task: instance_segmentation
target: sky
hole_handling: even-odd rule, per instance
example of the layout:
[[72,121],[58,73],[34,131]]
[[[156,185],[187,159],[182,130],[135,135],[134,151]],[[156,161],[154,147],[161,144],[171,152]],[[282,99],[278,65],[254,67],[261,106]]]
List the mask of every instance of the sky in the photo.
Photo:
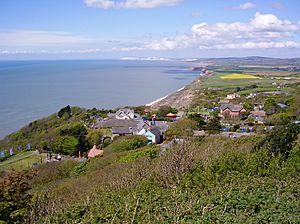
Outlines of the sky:
[[300,0],[259,0],[255,1],[225,0],[25,0],[0,0],[0,60],[31,59],[114,59],[124,57],[186,58],[200,58],[245,56],[294,57],[300,57]]

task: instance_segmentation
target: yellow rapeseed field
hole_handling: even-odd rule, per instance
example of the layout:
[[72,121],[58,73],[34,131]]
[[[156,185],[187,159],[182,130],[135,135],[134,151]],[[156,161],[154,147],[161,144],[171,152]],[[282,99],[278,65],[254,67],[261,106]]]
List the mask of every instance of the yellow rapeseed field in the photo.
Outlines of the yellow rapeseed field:
[[222,79],[262,79],[256,76],[243,74],[241,74],[237,73],[234,73],[226,75],[219,77]]

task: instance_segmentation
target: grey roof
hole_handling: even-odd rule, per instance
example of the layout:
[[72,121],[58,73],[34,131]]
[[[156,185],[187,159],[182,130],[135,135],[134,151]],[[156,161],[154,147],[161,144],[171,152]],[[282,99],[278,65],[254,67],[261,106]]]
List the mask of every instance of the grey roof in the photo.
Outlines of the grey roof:
[[222,111],[224,111],[227,107],[230,111],[235,112],[239,112],[243,109],[244,109],[243,105],[237,104],[222,104],[220,108],[221,108]]
[[136,128],[138,123],[141,121],[137,120],[127,119],[122,120],[122,119],[111,118],[109,119],[103,120],[98,122],[95,124],[95,128],[104,128],[121,127],[129,127]]
[[156,137],[160,137],[161,135],[161,131],[156,127],[152,127],[154,128],[151,128],[150,132],[154,134]]
[[113,127],[112,129],[112,133],[115,134],[131,134],[133,133],[133,129],[129,127]]
[[168,128],[168,123],[163,121],[156,121],[155,124],[154,128],[155,127],[156,128],[162,133],[166,132],[166,131]]
[[277,107],[278,106],[281,108],[287,108],[289,106],[285,105],[287,104],[277,103]]

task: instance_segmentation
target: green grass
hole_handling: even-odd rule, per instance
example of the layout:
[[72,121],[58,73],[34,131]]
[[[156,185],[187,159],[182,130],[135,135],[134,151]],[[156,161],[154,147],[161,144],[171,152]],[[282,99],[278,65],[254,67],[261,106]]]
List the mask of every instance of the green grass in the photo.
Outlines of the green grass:
[[29,152],[25,152],[19,153],[19,154],[12,157],[5,161],[0,164],[0,171],[11,170],[13,169],[17,171],[24,170],[29,168],[32,167],[33,164],[37,163],[41,163],[41,157],[36,155],[33,155],[34,152],[30,151]]
[[[223,70],[225,71],[221,71],[217,71],[216,70],[212,76],[204,77],[201,84],[200,88],[216,87],[219,88],[230,89],[238,87],[243,88],[247,86],[254,85],[254,84],[258,86],[259,87],[265,88],[269,88],[273,87],[271,83],[275,82],[279,84],[288,82],[286,81],[288,80],[273,80],[270,78],[266,78],[262,79],[258,78],[247,79],[241,78],[242,79],[234,78],[223,78],[230,76],[233,72],[234,71],[229,71]],[[293,79],[288,81],[293,82]]]

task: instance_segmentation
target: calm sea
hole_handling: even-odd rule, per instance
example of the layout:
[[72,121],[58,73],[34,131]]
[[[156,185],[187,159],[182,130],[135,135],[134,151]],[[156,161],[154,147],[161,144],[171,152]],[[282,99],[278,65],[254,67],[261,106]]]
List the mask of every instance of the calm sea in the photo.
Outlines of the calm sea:
[[84,107],[89,108],[112,108],[129,105],[140,105],[148,103],[180,88],[189,83],[200,73],[188,71],[188,68],[194,66],[194,64],[175,61],[132,61],[110,60],[95,60],[91,61],[0,61],[0,139],[8,134],[17,130],[32,121],[49,115],[57,111],[62,107],[67,105]]

